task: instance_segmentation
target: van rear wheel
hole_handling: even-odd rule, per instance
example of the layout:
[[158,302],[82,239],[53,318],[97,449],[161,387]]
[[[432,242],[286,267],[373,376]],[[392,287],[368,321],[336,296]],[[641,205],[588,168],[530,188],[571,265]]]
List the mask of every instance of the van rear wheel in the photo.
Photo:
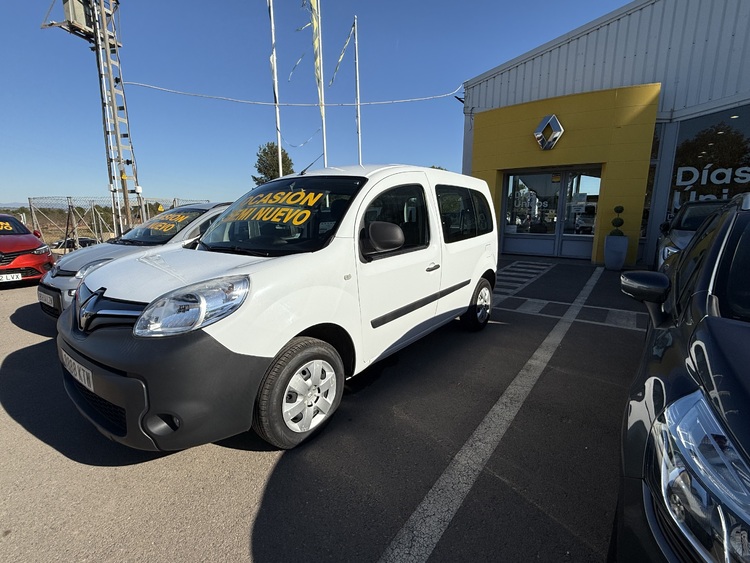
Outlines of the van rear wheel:
[[253,428],[258,435],[271,444],[281,449],[293,448],[319,430],[339,406],[343,394],[344,382],[343,362],[334,347],[324,341],[307,337],[298,337],[293,339],[277,356],[262,381],[253,415]]
[[492,306],[492,288],[489,282],[486,278],[481,278],[476,287],[472,297],[472,300],[467,311],[459,318],[466,328],[471,331],[477,331],[483,329],[488,323],[491,314]]

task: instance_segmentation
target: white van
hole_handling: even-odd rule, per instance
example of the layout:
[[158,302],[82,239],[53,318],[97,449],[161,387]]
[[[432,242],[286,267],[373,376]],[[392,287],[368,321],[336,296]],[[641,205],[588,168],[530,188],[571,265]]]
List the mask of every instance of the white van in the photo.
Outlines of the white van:
[[255,188],[230,206],[192,248],[157,247],[107,263],[84,277],[74,302],[59,318],[57,343],[67,392],[81,413],[108,437],[129,446],[149,450],[176,450],[218,440],[251,429],[277,448],[292,448],[320,428],[340,405],[345,380],[458,316],[471,331],[485,327],[490,315],[498,254],[495,213],[485,181],[436,169],[396,166],[331,168],[284,177]]

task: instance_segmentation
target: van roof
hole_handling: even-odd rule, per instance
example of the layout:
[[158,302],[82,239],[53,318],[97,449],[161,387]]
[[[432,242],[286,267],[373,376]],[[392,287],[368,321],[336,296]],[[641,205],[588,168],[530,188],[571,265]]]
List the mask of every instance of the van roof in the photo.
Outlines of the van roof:
[[420,171],[432,175],[438,174],[447,175],[462,176],[461,174],[440,169],[412,165],[396,164],[369,164],[365,165],[354,165],[335,167],[334,166],[292,174],[288,177],[297,176],[314,176],[327,175],[358,176],[370,178],[383,173],[412,172]]

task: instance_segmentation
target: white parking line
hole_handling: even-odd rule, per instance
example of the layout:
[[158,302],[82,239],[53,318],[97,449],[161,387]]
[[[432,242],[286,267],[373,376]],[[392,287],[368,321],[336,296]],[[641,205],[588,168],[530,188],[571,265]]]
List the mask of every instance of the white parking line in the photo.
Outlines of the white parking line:
[[604,268],[598,267],[572,304],[501,396],[428,493],[380,558],[381,563],[407,561],[411,563],[426,562],[499,443],[566,334],[600,277]]

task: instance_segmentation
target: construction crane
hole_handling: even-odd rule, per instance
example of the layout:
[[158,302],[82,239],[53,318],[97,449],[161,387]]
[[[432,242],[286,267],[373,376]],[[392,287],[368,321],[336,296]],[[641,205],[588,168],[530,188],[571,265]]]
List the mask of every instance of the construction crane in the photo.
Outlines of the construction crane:
[[[53,0],[42,27],[58,27],[89,42],[96,56],[102,105],[103,124],[112,208],[117,217],[117,227],[120,234],[132,226],[133,218],[129,199],[130,194],[135,194],[141,221],[146,220],[146,210],[137,177],[137,170],[130,132],[119,52],[121,45],[118,40],[115,18],[119,5],[119,0],[62,0],[64,17],[62,22],[46,21],[56,1]],[[118,194],[122,194],[122,206]]]

